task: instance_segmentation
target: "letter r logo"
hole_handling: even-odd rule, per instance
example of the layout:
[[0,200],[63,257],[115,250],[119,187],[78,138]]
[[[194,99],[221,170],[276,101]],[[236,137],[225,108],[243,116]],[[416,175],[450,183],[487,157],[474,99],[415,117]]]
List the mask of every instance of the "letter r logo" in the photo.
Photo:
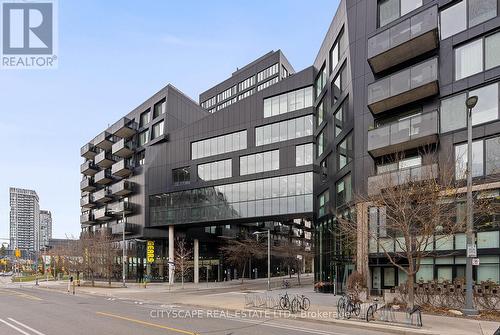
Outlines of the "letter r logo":
[[17,55],[22,54],[52,54],[53,48],[53,3],[2,3],[2,24],[3,54]]

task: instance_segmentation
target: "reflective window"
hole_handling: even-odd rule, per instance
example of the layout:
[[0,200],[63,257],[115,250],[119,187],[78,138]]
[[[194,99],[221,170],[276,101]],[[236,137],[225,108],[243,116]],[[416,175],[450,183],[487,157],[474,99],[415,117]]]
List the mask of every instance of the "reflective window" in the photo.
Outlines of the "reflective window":
[[150,219],[152,225],[176,224],[212,220],[228,220],[248,217],[304,213],[309,213],[313,211],[312,179],[312,172],[303,173],[249,181],[190,190],[150,196]]
[[472,112],[472,125],[476,125],[495,120],[497,120],[499,116],[498,104],[499,98],[499,89],[498,82],[469,92],[464,93],[442,100],[441,105],[441,132],[446,132],[466,127],[467,110],[465,104],[467,97],[476,95],[478,97],[478,101]]
[[342,169],[344,167],[353,160],[353,150],[352,133],[350,133],[350,134],[346,136],[344,140],[337,146],[337,158],[338,170]]
[[347,100],[348,102],[347,98],[344,103],[340,106],[334,114],[335,132],[335,137],[337,137],[342,131],[344,123],[345,118],[346,120],[347,104]]
[[347,72],[347,68],[345,62],[342,68],[338,73],[334,79],[332,85],[332,104],[335,104],[338,100],[346,88]]
[[329,202],[329,191],[327,188],[327,190],[322,193],[322,194],[318,196],[318,217],[321,217],[325,215],[326,213],[326,209]]
[[379,26],[380,27],[384,26],[389,23],[397,19],[422,6],[422,0],[378,0]]
[[324,98],[319,104],[317,108],[317,126],[319,126],[323,121],[325,116],[326,110],[326,108],[324,102]]
[[500,33],[496,33],[485,38],[485,69],[487,70],[496,67],[500,65]]
[[458,80],[472,75],[483,71],[483,52],[482,39],[479,39],[464,45],[455,49],[455,79]]
[[151,119],[151,114],[149,108],[148,110],[142,113],[141,112],[139,126],[142,127],[149,123]]
[[149,129],[147,129],[139,133],[139,137],[138,142],[139,142],[139,146],[142,146],[148,143],[149,139]]
[[232,159],[222,160],[198,165],[198,176],[201,180],[206,181],[228,178],[232,177]]
[[258,85],[257,87],[257,91],[260,91],[264,89],[273,85],[279,81],[279,76],[277,77],[275,77]]
[[313,127],[312,121],[313,117],[312,115],[308,115],[301,117],[279,122],[258,127],[255,128],[256,136],[256,146],[259,146],[268,144],[312,135]]
[[270,98],[264,99],[264,117],[268,117],[283,114],[312,106],[312,87],[308,87],[290,92],[276,96]]
[[412,157],[408,157],[400,160],[396,162],[387,163],[383,164],[377,164],[376,169],[376,173],[378,174],[382,174],[399,170],[401,170],[414,167],[421,166],[422,162],[422,160],[421,156],[416,156]]
[[317,157],[321,156],[323,153],[326,145],[327,139],[326,140],[325,129],[326,129],[325,127],[318,136],[317,139]]
[[343,54],[345,46],[345,42],[344,31],[342,28],[331,50],[330,51],[330,74],[334,71],[338,64],[340,59]]
[[[483,176],[484,172],[483,140],[479,140],[472,143],[472,177]],[[467,144],[455,145],[455,179],[465,179],[467,175],[466,176],[467,166]]]
[[151,139],[154,139],[163,135],[164,135],[164,122],[163,121],[156,123],[152,128],[152,134]]
[[205,101],[201,103],[201,106],[206,109],[208,109],[213,106],[217,103],[217,98],[216,96],[212,96],[214,97],[208,99]]
[[327,81],[327,72],[325,64],[324,63],[318,74],[315,80],[315,85],[314,83],[315,89],[315,97],[318,97],[321,92],[325,86]]
[[351,175],[349,174],[336,183],[336,191],[337,195],[336,200],[337,207],[341,206],[352,200],[352,196]]
[[247,89],[255,84],[255,76],[251,76],[238,84],[238,91],[240,91],[240,92]]
[[496,137],[494,138],[488,139],[484,142],[486,142],[486,155],[485,153],[486,161],[485,163],[486,167],[486,175],[500,174],[500,137]]
[[154,105],[153,115],[153,119],[165,113],[166,109],[166,100],[164,99]]
[[221,102],[229,98],[237,93],[237,86],[235,85],[225,90],[217,95],[217,102]]
[[272,150],[274,151],[269,151],[240,157],[240,175],[245,175],[275,170],[279,170],[279,150]]
[[178,185],[189,184],[190,182],[190,171],[189,167],[181,167],[183,168],[179,168],[172,170],[172,175],[173,183],[174,185]]
[[257,78],[258,82],[260,82],[278,73],[279,71],[279,65],[280,64],[276,63],[275,64],[261,71],[257,74]]
[[440,12],[441,32],[441,38],[444,39],[466,29],[467,27],[466,1],[462,1]]
[[192,159],[196,159],[230,152],[247,149],[247,130],[242,131],[233,133],[219,136],[208,139],[195,142],[191,142],[191,155]]
[[300,166],[312,164],[313,162],[313,144],[311,143],[306,143],[308,144],[300,145],[296,146],[296,166]]
[[497,0],[468,0],[469,12],[469,27],[479,24],[497,16]]

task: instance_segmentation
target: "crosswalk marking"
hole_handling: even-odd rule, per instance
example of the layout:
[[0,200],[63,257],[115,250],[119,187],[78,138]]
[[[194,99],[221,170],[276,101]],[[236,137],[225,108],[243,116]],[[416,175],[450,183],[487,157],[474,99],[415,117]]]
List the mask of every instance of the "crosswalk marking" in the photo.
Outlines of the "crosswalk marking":
[[45,335],[45,334],[24,324],[12,318],[9,318],[7,319],[25,328],[38,335]]
[[30,334],[19,328],[13,325],[2,319],[0,319],[0,323],[1,322],[12,328],[20,333],[24,335],[30,335]]

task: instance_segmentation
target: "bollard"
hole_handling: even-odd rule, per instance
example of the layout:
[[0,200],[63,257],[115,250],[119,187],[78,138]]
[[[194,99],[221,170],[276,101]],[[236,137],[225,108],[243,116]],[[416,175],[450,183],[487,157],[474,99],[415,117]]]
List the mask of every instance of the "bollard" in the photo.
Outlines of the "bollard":
[[73,289],[73,293],[72,291],[73,295],[75,295],[75,290],[76,284],[73,280],[72,284],[74,285],[72,285]]

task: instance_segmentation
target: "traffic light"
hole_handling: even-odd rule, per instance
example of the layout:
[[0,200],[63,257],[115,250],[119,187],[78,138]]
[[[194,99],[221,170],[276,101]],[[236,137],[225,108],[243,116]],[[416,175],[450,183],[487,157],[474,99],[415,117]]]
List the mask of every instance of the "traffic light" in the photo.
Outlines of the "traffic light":
[[15,252],[15,256],[16,258],[20,258],[21,256],[21,250],[20,249],[16,249]]

